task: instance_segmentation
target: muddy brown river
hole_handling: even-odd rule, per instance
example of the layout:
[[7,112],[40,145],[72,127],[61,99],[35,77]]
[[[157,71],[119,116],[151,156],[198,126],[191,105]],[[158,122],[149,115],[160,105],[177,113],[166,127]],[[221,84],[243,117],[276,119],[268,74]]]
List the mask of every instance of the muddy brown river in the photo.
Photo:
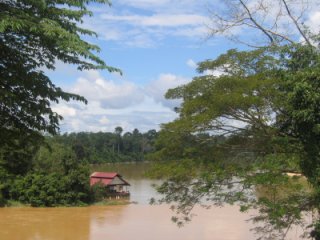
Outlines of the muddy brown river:
[[[193,218],[192,222],[180,228],[175,225],[170,219],[173,214],[167,205],[155,206],[149,206],[148,201],[151,197],[156,195],[151,185],[154,181],[144,178],[142,173],[146,166],[135,166],[128,164],[123,167],[119,166],[108,166],[100,167],[94,170],[112,170],[120,172],[131,184],[131,199],[135,204],[124,205],[120,206],[97,206],[70,208],[0,208],[0,240],[119,240],[236,240],[248,240],[257,238],[250,229],[253,225],[246,221],[250,216],[250,214],[240,213],[238,206],[228,206],[220,208],[212,208],[208,210],[201,208],[196,208],[193,212],[197,215]],[[291,233],[289,239],[299,239],[299,229]]]

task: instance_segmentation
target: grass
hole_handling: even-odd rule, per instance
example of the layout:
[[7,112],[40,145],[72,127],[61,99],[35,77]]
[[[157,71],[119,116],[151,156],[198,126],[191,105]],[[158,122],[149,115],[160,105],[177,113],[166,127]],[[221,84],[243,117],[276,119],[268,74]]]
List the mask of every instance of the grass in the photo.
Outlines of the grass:
[[[127,205],[131,203],[129,200],[130,199],[112,199],[110,200],[106,199],[104,200],[90,204],[86,204],[73,206],[61,206],[54,206],[57,207],[80,207],[97,206],[110,206],[123,205]],[[31,207],[31,205],[29,204],[25,204],[18,201],[10,200],[8,200],[4,206],[5,207],[13,207],[20,208],[27,207]]]
[[130,204],[130,201],[127,199],[121,199],[117,200],[103,200],[95,203],[90,206],[110,206],[121,205],[125,205]]
[[30,206],[29,204],[25,204],[18,201],[10,200],[9,199],[5,206],[8,207],[30,207]]

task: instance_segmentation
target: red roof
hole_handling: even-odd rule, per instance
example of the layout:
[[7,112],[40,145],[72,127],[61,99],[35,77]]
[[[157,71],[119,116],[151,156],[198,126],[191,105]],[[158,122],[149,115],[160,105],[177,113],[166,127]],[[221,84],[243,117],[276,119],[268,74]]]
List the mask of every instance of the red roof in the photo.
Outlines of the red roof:
[[91,174],[90,179],[90,186],[91,186],[99,182],[103,183],[105,185],[110,185],[110,184],[113,180],[115,177],[119,177],[124,183],[124,185],[130,185],[128,182],[123,179],[121,175],[115,172],[95,172]]
[[116,177],[116,176],[121,177],[118,173],[114,172],[95,172],[93,173],[92,173],[90,177],[101,178],[105,178],[112,179]]

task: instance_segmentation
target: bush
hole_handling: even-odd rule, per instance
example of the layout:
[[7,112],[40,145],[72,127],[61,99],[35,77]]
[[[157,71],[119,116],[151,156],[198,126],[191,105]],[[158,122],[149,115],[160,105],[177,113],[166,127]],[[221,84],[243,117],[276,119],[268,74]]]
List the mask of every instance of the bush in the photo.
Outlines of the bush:
[[1,207],[5,206],[6,202],[6,200],[3,196],[2,192],[0,190],[0,207]]
[[90,193],[91,191],[91,202],[98,202],[103,200],[106,196],[106,190],[105,186],[101,183],[96,183],[98,184],[94,184],[91,188]]
[[40,173],[35,173],[27,174],[26,176],[18,178],[14,181],[10,193],[11,199],[25,203],[35,207],[44,206],[50,207],[55,206],[66,205],[73,206],[86,204],[90,202],[89,173],[85,168],[81,169],[72,170],[68,175],[63,175],[59,173],[52,173],[47,175]]

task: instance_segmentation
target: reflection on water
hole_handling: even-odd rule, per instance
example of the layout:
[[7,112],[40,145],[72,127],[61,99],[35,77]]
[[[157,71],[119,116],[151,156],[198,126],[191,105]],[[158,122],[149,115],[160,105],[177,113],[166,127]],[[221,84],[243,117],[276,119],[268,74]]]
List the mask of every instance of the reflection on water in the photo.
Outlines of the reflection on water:
[[[154,189],[149,185],[155,182],[143,177],[143,172],[149,166],[145,165],[138,165],[139,172],[131,168],[135,165],[126,164],[122,170],[120,166],[115,166],[119,169],[107,169],[103,166],[104,169],[93,169],[96,171],[116,171],[121,173],[131,184],[131,201],[136,201],[139,203],[122,206],[98,206],[75,208],[0,208],[0,240],[99,240],[103,239],[132,240],[210,240],[214,239],[221,240],[245,240],[256,239],[250,229],[252,225],[245,221],[249,218],[249,214],[241,214],[237,206],[228,206],[221,208],[213,208],[208,210],[200,208],[195,209],[196,216],[191,223],[179,229],[170,219],[173,213],[169,210],[169,206],[164,205],[158,206],[151,206],[147,204],[149,198],[155,194]],[[299,233],[294,233],[290,239],[299,239]]]

